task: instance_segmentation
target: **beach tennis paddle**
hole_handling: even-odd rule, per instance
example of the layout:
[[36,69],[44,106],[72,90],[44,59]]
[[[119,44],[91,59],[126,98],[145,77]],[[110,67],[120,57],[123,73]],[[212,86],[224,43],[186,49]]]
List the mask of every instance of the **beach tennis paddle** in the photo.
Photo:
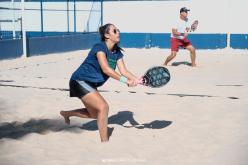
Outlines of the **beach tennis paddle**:
[[167,84],[170,80],[170,74],[168,69],[162,66],[155,66],[150,68],[149,68],[141,78],[139,84],[140,84],[153,88],[158,88],[163,86]]
[[190,32],[195,31],[197,29],[199,22],[198,20],[195,20],[192,24],[190,28]]

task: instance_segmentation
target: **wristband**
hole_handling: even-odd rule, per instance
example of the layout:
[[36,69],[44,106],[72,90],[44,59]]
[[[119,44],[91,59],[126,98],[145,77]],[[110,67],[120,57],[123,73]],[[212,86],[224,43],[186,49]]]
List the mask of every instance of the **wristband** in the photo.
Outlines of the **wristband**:
[[119,80],[121,82],[126,84],[127,82],[127,78],[123,76],[121,76]]

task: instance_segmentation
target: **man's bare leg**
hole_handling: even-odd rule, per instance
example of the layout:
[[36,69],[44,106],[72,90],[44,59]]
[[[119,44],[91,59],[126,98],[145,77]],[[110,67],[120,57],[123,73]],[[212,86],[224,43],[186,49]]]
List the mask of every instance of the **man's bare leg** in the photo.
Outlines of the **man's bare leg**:
[[194,67],[196,67],[196,52],[195,48],[191,45],[185,48],[190,51],[191,62],[191,66]]
[[177,52],[175,51],[171,51],[171,53],[167,58],[163,65],[167,65],[170,61],[176,57]]

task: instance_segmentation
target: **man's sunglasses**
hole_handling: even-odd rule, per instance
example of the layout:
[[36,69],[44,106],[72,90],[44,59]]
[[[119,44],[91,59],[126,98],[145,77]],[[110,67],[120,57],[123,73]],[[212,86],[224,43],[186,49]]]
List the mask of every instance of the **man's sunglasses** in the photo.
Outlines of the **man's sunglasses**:
[[113,32],[115,35],[117,32],[120,33],[120,30],[118,29],[114,29]]

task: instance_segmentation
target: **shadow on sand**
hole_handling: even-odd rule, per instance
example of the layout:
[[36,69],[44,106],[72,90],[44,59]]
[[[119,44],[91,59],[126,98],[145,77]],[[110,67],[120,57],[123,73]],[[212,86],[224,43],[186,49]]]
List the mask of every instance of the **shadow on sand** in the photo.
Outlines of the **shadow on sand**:
[[[81,126],[74,126],[66,125],[62,119],[32,119],[28,121],[23,123],[17,121],[9,123],[8,122],[0,123],[0,139],[5,138],[19,139],[31,133],[46,134],[49,132],[52,132],[67,131],[75,133],[79,133],[83,130],[93,131],[98,130],[96,120],[93,120],[89,122],[85,123]],[[169,121],[161,120],[156,120],[149,123],[139,124],[133,117],[133,113],[129,111],[121,111],[116,114],[109,117],[109,124],[117,124],[122,126],[126,128],[133,128],[142,129],[146,128],[153,129],[160,129],[164,128],[168,126],[173,122]],[[109,136],[111,136],[114,129],[115,128],[108,128],[109,132]],[[132,125],[129,126],[124,126],[124,125],[127,121]]]
[[[108,120],[108,124],[115,124],[120,125],[126,128],[133,128],[142,129],[146,128],[153,129],[160,129],[164,128],[168,126],[173,122],[169,121],[161,120],[157,120],[147,123],[140,124],[134,119],[133,114],[133,112],[127,111],[121,111],[116,114],[109,117]],[[94,120],[87,123],[83,124],[82,128],[88,130],[98,130],[96,120]],[[128,126],[123,125],[127,122],[128,122],[131,124]]]
[[191,63],[190,63],[186,61],[182,61],[180,62],[174,62],[170,65],[175,66],[184,65],[191,66]]
[[81,127],[73,126],[67,126],[64,122],[63,120],[57,119],[31,119],[24,123],[16,121],[9,123],[8,122],[0,123],[0,139],[3,138],[11,138],[16,139],[21,138],[26,135],[32,133],[45,134],[50,131],[55,132],[63,131],[64,130],[74,132],[80,132],[75,128],[79,128]]

